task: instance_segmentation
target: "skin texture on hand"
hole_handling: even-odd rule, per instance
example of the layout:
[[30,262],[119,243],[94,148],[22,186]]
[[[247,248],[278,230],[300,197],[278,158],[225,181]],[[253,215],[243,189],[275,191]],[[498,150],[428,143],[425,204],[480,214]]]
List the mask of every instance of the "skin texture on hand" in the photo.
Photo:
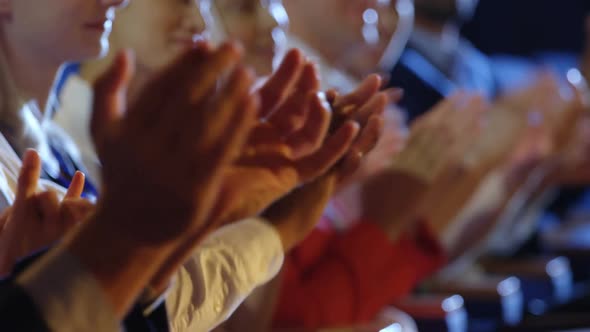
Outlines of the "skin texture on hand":
[[345,122],[336,132],[328,132],[332,115],[330,108],[318,96],[319,82],[314,65],[303,60],[300,51],[291,51],[277,70],[260,90],[262,108],[259,116],[260,122],[252,131],[247,144],[235,164],[225,172],[221,194],[222,198],[216,207],[213,217],[227,223],[258,214],[279,198],[290,192],[293,188],[313,180],[327,171],[345,154],[358,132],[358,125],[352,121]]
[[[553,162],[553,155],[560,153],[565,143],[571,140],[573,125],[580,116],[579,100],[573,92],[570,97],[559,88],[552,77],[544,75],[532,86],[502,98],[492,106],[482,136],[477,140],[473,150],[468,153],[471,167],[456,170],[450,169],[448,175],[440,178],[436,186],[429,192],[419,211],[432,225],[438,233],[443,233],[455,218],[484,179],[494,169],[500,169],[505,179],[506,200],[497,210],[499,216],[503,208],[518,189],[520,196],[527,195],[535,198],[547,185],[540,185],[528,189],[526,193],[519,190],[531,174],[542,174]],[[481,220],[489,220],[487,226],[494,226],[492,218],[487,217],[473,222],[483,225]],[[470,223],[466,227],[473,229],[474,225]]]
[[295,190],[275,203],[263,213],[263,216],[272,223],[280,236],[284,251],[287,252],[297,245],[301,241],[313,230],[323,214],[325,207],[333,193],[336,183],[336,175],[326,175],[302,187]]
[[[156,242],[171,240],[191,232],[194,224],[198,229],[207,216],[215,203],[224,168],[236,158],[253,123],[258,98],[248,92],[253,80],[252,74],[240,65],[241,50],[234,45],[226,44],[217,49],[211,50],[205,46],[198,47],[186,54],[173,66],[167,69],[146,86],[142,98],[137,98],[137,103],[130,105],[125,115],[104,120],[98,116],[107,112],[95,111],[94,126],[98,150],[101,157],[105,182],[103,195],[116,203],[120,199],[119,192],[128,192],[131,187],[142,193],[125,198],[127,212],[152,215],[153,225],[144,223],[145,234],[155,236],[144,240]],[[95,109],[110,107],[109,102],[119,104],[121,95],[113,95],[110,100],[96,99]],[[98,91],[109,89],[111,82],[105,79],[96,83]],[[178,219],[177,223],[169,223],[163,230],[158,220]],[[134,233],[136,225],[132,223],[130,233]]]
[[[284,248],[286,252],[303,240],[316,225],[323,213],[326,205],[339,186],[346,182],[361,164],[362,158],[370,153],[376,145],[382,133],[384,120],[383,115],[385,109],[391,101],[391,92],[378,92],[378,88],[372,88],[367,92],[367,86],[377,87],[379,83],[377,77],[369,77],[365,82],[361,83],[356,90],[347,95],[341,96],[334,94],[331,98],[332,105],[339,105],[331,108],[340,116],[340,121],[344,122],[354,120],[360,125],[361,129],[360,133],[340,162],[330,169],[327,173],[316,180],[297,189],[275,203],[263,214],[276,228],[281,237]],[[341,110],[346,110],[346,115]]]
[[[208,222],[208,217],[216,201],[224,170],[238,155],[253,125],[258,106],[258,96],[248,93],[254,76],[240,64],[241,50],[234,44],[225,44],[214,50],[207,45],[199,45],[182,56],[147,84],[134,103],[128,105],[125,96],[133,71],[132,57],[127,53],[120,54],[112,66],[95,84],[95,100],[92,127],[93,137],[103,164],[103,192],[94,215],[65,240],[64,245],[96,277],[117,314],[122,316],[142,290],[170,257],[176,254],[177,260],[168,261],[170,269],[176,269],[203,237],[217,226]],[[186,248],[186,252],[176,251],[189,238],[194,245]]]
[[0,275],[7,275],[12,269],[15,262],[37,251],[52,245],[60,239],[79,222],[83,220],[86,215],[80,207],[90,203],[80,197],[84,186],[84,175],[79,172],[75,174],[63,200],[59,201],[56,193],[51,191],[37,192],[41,169],[41,161],[36,151],[30,149],[25,154],[18,180],[15,200],[13,206],[9,207],[0,217]]
[[411,128],[406,145],[398,155],[394,157],[392,166],[372,176],[364,182],[362,189],[362,214],[382,227],[393,241],[405,229],[410,226],[422,201],[440,178],[445,176],[451,167],[461,166],[461,158],[470,147],[471,139],[462,140],[462,137],[472,138],[477,136],[480,130],[480,123],[482,112],[482,102],[481,98],[460,93],[441,103],[425,116],[417,121]]
[[[331,196],[334,190],[332,183],[340,183],[356,170],[362,157],[373,148],[380,135],[383,125],[382,114],[390,99],[390,92],[379,92],[380,79],[373,75],[360,86],[361,92],[356,91],[344,96],[332,95],[330,100],[332,107],[321,100],[316,93],[319,85],[314,65],[303,60],[299,51],[291,51],[277,71],[260,90],[262,108],[258,116],[265,118],[252,131],[242,154],[231,167],[226,168],[220,198],[211,218],[222,223],[232,222],[257,215],[274,203],[281,205],[292,204],[308,210],[306,216],[295,213],[272,217],[270,221],[281,225],[279,231],[284,247],[288,249],[300,242],[315,225],[326,203],[324,198]],[[165,284],[175,270],[163,268],[151,283],[157,287]],[[334,124],[333,114],[338,116],[338,123]],[[289,194],[292,190],[303,185],[302,189]],[[347,110],[347,115],[339,111],[344,106]],[[368,91],[367,86],[376,86]],[[185,246],[193,246],[190,241]],[[271,207],[268,211],[277,211]],[[308,182],[312,187],[306,188]],[[306,101],[302,106],[301,99]]]

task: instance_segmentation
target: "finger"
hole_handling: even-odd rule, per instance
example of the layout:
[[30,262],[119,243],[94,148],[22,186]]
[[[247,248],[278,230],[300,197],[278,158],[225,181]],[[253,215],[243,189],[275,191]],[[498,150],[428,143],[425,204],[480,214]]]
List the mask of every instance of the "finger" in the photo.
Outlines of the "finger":
[[366,125],[361,131],[358,137],[352,146],[351,150],[364,155],[368,154],[376,145],[383,132],[384,124],[384,119],[382,115],[373,115],[369,120]]
[[288,147],[286,147],[282,144],[275,144],[278,142],[282,142],[284,136],[280,133],[277,133],[277,130],[273,126],[266,122],[257,122],[255,126],[249,134],[246,146],[248,150],[243,153],[245,155],[252,154],[256,154],[255,150],[256,151],[260,150],[269,151],[274,151],[279,152],[288,150]]
[[391,104],[397,104],[403,98],[404,94],[404,90],[401,88],[391,88],[384,91],[388,96],[388,103]]
[[386,108],[389,103],[388,92],[382,92],[374,95],[366,104],[361,107],[356,116],[355,119],[361,126],[364,126],[372,115],[382,115]]
[[587,91],[580,89],[573,84],[569,82],[568,83],[573,92],[573,98],[564,106],[566,107],[565,114],[559,129],[558,134],[555,140],[558,146],[563,146],[569,142],[573,136],[572,133],[576,131],[574,129],[581,121],[586,109],[584,104],[585,98],[584,93]]
[[334,173],[337,176],[337,180],[341,183],[346,182],[346,178],[352,177],[355,173],[361,166],[365,155],[358,153],[355,154],[351,153],[345,156],[340,165],[337,165]]
[[83,221],[95,210],[95,205],[89,201],[85,199],[79,198],[74,199],[67,199],[63,201],[60,207],[60,218],[62,221],[62,226],[66,231],[70,229],[74,226]]
[[337,101],[335,100],[339,97],[339,93],[335,89],[331,89],[325,92],[327,101],[332,105]]
[[157,121],[148,125],[157,125],[172,134],[171,138],[175,140],[175,135],[181,133],[178,129],[179,122],[192,127],[193,132],[201,127],[209,125],[204,119],[207,115],[208,105],[211,101],[220,82],[227,78],[235,68],[243,53],[241,48],[236,44],[225,43],[216,50],[208,54],[201,50],[197,50],[190,52],[177,63],[163,79],[158,82],[162,89],[153,91],[153,93],[164,94],[167,89],[171,90],[168,95],[163,95],[163,102],[168,104],[166,108],[169,112],[161,112],[161,109],[155,108],[150,104],[145,107],[151,109],[157,114],[151,117]]
[[64,197],[64,199],[73,198],[79,198],[82,194],[84,189],[85,181],[85,176],[83,172],[77,171],[74,175],[66,193]]
[[316,92],[319,90],[320,86],[319,74],[315,63],[308,61],[303,67],[301,74],[295,86],[295,90],[306,94],[310,92]]
[[57,193],[53,190],[49,190],[37,194],[35,198],[38,205],[40,215],[43,222],[48,221],[54,221],[58,220],[59,212],[59,201]]
[[312,180],[325,173],[339,161],[346,153],[359,132],[359,125],[352,121],[348,121],[333,135],[329,138],[327,140],[323,146],[314,154],[303,159],[297,163],[297,167],[302,177],[301,180],[305,182]]
[[278,128],[284,135],[288,135],[301,128],[304,123],[308,111],[305,105],[302,101],[305,101],[309,93],[318,91],[319,85],[318,75],[314,65],[308,63],[303,68],[299,80],[294,88],[294,92],[280,108],[273,114],[269,117],[268,122]]
[[[199,114],[203,110],[194,110],[191,121],[187,123],[187,127],[184,131],[192,135],[187,138],[187,142],[194,142],[198,151],[210,146],[216,145],[224,135],[234,134],[226,130],[231,126],[230,121],[238,120],[241,122],[235,124],[239,128],[247,117],[250,129],[253,122],[248,113],[240,114],[241,110],[241,104],[249,95],[249,89],[254,80],[254,74],[249,70],[242,66],[237,66],[233,71],[225,84],[220,89],[220,91],[214,98],[213,104],[210,109],[206,110],[204,119]],[[192,128],[197,121],[201,122],[202,133],[197,132]],[[256,95],[252,98],[258,97]]]
[[474,95],[467,97],[458,104],[457,104],[454,112],[452,112],[448,122],[455,130],[453,134],[459,136],[468,136],[473,133],[478,132],[483,124],[483,116],[486,103],[484,97],[479,95]]
[[[189,73],[189,76],[195,77],[194,74],[200,74],[198,84],[193,85],[191,92],[191,98],[193,103],[196,104],[202,99],[211,91],[211,87],[215,85],[222,74],[235,67],[235,66],[241,58],[244,50],[237,44],[233,43],[224,43],[214,52],[209,57],[209,61],[206,62],[205,70],[199,70]],[[199,65],[201,61],[193,61],[193,65]]]
[[330,127],[331,113],[328,106],[323,104],[317,94],[313,94],[307,97],[309,101],[306,103],[309,107],[308,116],[305,126],[287,138],[286,144],[291,147],[293,153],[293,157],[297,159],[310,154],[314,152],[322,145]]
[[454,105],[465,95],[461,92],[458,92],[444,99],[438,103],[428,112],[426,114],[419,117],[412,123],[411,128],[411,132],[420,130],[425,127],[434,125],[443,121],[454,108]]
[[[217,189],[221,187],[221,183],[224,166],[235,161],[241,151],[256,120],[259,109],[259,100],[257,94],[250,95],[246,90],[242,99],[233,106],[232,115],[227,127],[223,131],[225,134],[220,137],[220,142],[217,149],[218,155],[208,159],[208,163],[213,163],[213,170],[209,180],[211,187]],[[223,219],[215,218],[208,220],[203,217],[203,224],[199,233],[204,234],[217,228],[218,224]],[[207,206],[214,206],[216,195],[209,195],[200,198],[200,204]],[[254,80],[254,74],[247,72],[250,76],[248,79]],[[202,164],[202,160],[195,161]]]
[[12,209],[11,207],[7,208],[0,214],[0,233],[1,235],[2,231],[8,220]]
[[[210,95],[214,92],[217,82],[238,60],[241,55],[241,48],[233,44],[225,44],[213,51],[206,47],[200,47],[189,50],[181,56],[173,63],[151,79],[145,86],[142,93],[134,102],[128,113],[128,125],[132,127],[137,126],[139,130],[157,129],[167,134],[168,144],[174,144],[173,141],[180,132],[177,127],[180,122],[186,122],[187,113],[191,111],[193,107],[209,100],[206,96]],[[168,112],[161,112],[164,108]]]
[[284,100],[295,83],[300,73],[304,63],[303,54],[297,48],[289,51],[276,71],[271,76],[259,91],[261,106],[261,111],[260,116],[264,118],[268,117]]
[[338,178],[341,179],[351,175],[357,170],[365,156],[374,148],[381,137],[384,125],[384,120],[382,116],[374,115],[369,120],[366,126],[362,130],[342,162],[338,167],[337,174]]
[[39,178],[40,178],[41,168],[41,161],[39,155],[35,150],[29,149],[25,153],[17,183],[17,189],[15,201],[15,205],[19,204],[19,202],[23,202],[34,195],[36,191]]
[[245,95],[240,103],[236,105],[237,109],[233,112],[233,116],[225,130],[226,132],[230,133],[224,141],[225,149],[233,149],[228,155],[228,159],[235,159],[240,153],[245,145],[256,122],[256,115],[258,114],[260,106],[260,101],[257,95]]
[[341,96],[342,97],[336,99],[334,104],[334,108],[340,108],[349,105],[361,105],[365,103],[368,99],[378,91],[381,85],[381,78],[376,74],[372,74],[367,77],[354,91],[349,94]]
[[126,105],[126,95],[129,84],[134,75],[135,66],[133,54],[128,51],[122,51],[116,57],[113,63],[106,72],[95,81],[93,88],[94,92],[93,105],[93,109],[91,121],[91,134],[95,145],[100,155],[100,150],[109,134],[109,130],[113,128],[117,120],[121,117]]
[[63,225],[62,227],[59,213],[60,207],[59,201],[56,192],[50,190],[37,194],[36,200],[39,211],[41,223],[39,226],[40,230],[40,234],[38,234],[42,240],[42,245],[48,245],[58,239],[62,234]]

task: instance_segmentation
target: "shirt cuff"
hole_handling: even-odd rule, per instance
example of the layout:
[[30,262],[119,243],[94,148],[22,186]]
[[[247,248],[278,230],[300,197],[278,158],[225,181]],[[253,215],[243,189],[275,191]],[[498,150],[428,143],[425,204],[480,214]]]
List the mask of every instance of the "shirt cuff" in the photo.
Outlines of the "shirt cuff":
[[50,329],[54,331],[66,332],[87,331],[108,332],[121,331],[120,323],[115,313],[94,276],[83,268],[76,257],[61,249],[53,249],[16,278],[16,283],[20,285],[34,301]]

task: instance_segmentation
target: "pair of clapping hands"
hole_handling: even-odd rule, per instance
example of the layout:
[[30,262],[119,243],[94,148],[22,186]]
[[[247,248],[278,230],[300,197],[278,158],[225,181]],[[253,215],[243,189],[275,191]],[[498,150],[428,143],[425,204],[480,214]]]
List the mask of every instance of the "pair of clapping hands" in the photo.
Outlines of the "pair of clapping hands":
[[78,174],[61,203],[52,193],[35,193],[39,160],[35,152],[26,152],[14,205],[6,214],[2,237],[4,272],[8,271],[17,258],[62,238],[59,248],[74,254],[101,284],[117,313],[123,314],[144,286],[162,287],[203,238],[221,225],[262,213],[275,225],[287,251],[303,238],[314,226],[337,183],[353,172],[378,139],[383,124],[382,113],[389,101],[389,92],[379,92],[381,82],[377,76],[370,76],[352,93],[345,95],[329,92],[325,101],[321,98],[316,69],[299,51],[290,51],[278,69],[259,90],[251,92],[255,76],[242,63],[242,52],[239,46],[229,43],[214,49],[207,44],[200,44],[151,80],[135,101],[127,103],[126,91],[133,74],[133,57],[128,52],[119,54],[110,68],[95,84],[94,109],[91,130],[103,167],[102,193],[95,207],[79,198],[83,181]]
[[381,225],[394,238],[418,219],[427,220],[442,229],[457,215],[485,178],[493,169],[504,168],[508,176],[524,180],[528,171],[540,164],[561,158],[567,146],[574,144],[579,121],[583,113],[582,97],[578,89],[571,86],[565,88],[558,85],[555,79],[549,75],[540,75],[534,84],[491,103],[476,95],[460,92],[444,100],[411,126],[405,148],[395,156],[391,167],[371,177],[365,182],[362,196],[365,216]]

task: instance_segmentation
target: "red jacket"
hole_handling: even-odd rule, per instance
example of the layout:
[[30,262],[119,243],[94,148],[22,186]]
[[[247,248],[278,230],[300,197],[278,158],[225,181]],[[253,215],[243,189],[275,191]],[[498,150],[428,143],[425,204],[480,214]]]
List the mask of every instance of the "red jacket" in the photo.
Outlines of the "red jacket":
[[331,230],[317,229],[302,243],[285,258],[282,284],[274,318],[274,325],[278,327],[302,327],[311,328],[343,326],[370,321],[386,306],[408,295],[422,279],[428,276],[444,264],[445,260],[444,252],[425,224],[421,224],[415,233],[402,235],[396,243],[392,243],[376,224],[364,220],[343,233],[337,233]]

